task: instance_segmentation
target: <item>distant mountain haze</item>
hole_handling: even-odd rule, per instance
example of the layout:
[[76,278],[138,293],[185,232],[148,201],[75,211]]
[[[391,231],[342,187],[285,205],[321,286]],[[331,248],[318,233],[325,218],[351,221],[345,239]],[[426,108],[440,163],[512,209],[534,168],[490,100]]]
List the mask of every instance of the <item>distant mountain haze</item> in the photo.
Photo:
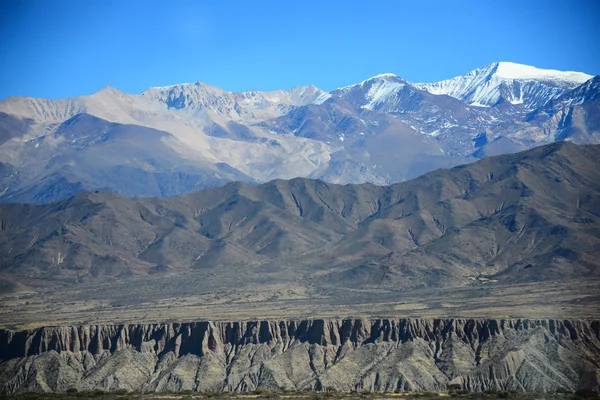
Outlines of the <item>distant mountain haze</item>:
[[128,94],[109,87],[91,95],[58,100],[11,97],[0,102],[0,203],[20,202],[43,203],[67,198],[82,190],[104,190],[131,197],[167,197],[236,181],[256,183],[299,177],[319,179],[334,183],[371,183],[387,185],[413,178],[438,168],[449,168],[488,156],[515,152],[561,140],[582,144],[599,143],[598,100],[599,78],[582,73],[540,69],[508,62],[489,64],[459,77],[434,83],[412,83],[392,74],[381,74],[356,84],[327,93],[312,85],[270,92],[252,91],[236,93],[198,82],[149,89],[138,95]]

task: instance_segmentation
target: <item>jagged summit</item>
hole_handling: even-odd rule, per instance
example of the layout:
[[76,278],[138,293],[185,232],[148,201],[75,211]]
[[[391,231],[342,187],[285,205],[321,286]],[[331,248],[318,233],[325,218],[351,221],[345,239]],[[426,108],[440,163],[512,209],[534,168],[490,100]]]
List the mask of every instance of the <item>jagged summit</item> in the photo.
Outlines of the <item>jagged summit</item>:
[[299,86],[286,90],[281,89],[276,91],[264,92],[257,90],[253,90],[241,92],[228,92],[218,87],[200,82],[192,84],[183,84],[161,87],[154,87],[142,92],[140,96],[165,104],[170,108],[194,112],[205,109],[234,120],[265,119],[277,117],[289,111],[290,108],[312,104],[321,104],[328,99],[331,95],[313,85]]

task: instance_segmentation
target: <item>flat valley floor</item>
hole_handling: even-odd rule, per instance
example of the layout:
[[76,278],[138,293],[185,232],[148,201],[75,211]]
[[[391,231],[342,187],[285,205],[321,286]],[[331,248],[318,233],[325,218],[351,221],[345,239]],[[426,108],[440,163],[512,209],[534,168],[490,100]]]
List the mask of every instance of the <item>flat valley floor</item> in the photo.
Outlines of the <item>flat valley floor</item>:
[[291,281],[272,272],[242,271],[238,274],[199,271],[180,275],[153,276],[41,288],[36,285],[36,291],[20,291],[0,296],[0,326],[16,330],[58,325],[185,322],[204,320],[227,321],[278,319],[389,317],[416,318],[517,318],[591,319],[600,317],[600,282],[593,280],[515,284],[504,284],[483,280],[474,280],[472,284],[458,287],[406,289],[382,288],[358,289],[342,288],[321,284],[316,276]]

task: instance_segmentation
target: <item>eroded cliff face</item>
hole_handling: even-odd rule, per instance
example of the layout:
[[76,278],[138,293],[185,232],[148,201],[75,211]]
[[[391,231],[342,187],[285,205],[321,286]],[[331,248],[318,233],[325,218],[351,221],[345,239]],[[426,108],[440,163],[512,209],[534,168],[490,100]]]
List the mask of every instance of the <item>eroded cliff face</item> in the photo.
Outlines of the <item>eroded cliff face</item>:
[[51,327],[16,332],[0,329],[0,393],[65,391],[69,388],[114,390],[119,389],[150,391],[244,391],[262,387],[277,389],[398,390],[444,390],[452,383],[474,391],[509,389],[532,391],[576,390],[583,388],[598,390],[600,379],[600,321],[416,319],[339,320],[332,319],[296,321],[208,322],[172,324],[118,325],[66,327]]

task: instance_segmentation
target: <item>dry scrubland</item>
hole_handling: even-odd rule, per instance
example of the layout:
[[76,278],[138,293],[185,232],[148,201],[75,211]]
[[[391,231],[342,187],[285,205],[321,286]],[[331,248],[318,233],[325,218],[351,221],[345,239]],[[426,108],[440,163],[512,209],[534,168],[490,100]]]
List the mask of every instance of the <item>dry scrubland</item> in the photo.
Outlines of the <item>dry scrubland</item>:
[[[436,289],[429,288],[400,290],[391,288],[363,289],[315,288],[311,282],[297,282],[293,284],[273,284],[248,276],[233,289],[225,288],[212,277],[199,272],[185,275],[169,277],[168,286],[161,277],[130,279],[119,282],[85,284],[39,293],[5,295],[0,300],[0,320],[5,327],[13,329],[31,329],[43,326],[100,324],[186,322],[202,320],[231,321],[274,319],[333,318],[383,317],[438,318],[452,317],[463,318],[553,318],[564,319],[597,318],[600,314],[600,295],[597,281],[546,282],[542,285],[534,284],[505,284],[477,282],[467,287]],[[203,282],[199,288],[194,285],[196,281]]]

